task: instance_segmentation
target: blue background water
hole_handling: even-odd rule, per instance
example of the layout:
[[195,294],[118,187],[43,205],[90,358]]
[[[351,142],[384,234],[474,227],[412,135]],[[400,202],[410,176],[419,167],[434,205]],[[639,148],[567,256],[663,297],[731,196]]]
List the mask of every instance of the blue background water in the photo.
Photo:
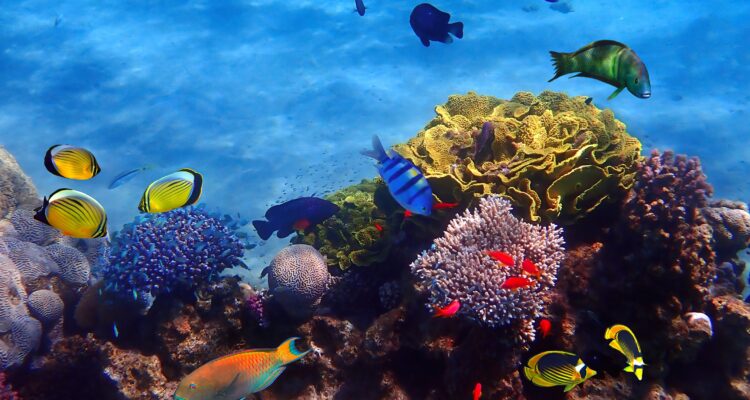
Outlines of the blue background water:
[[[402,142],[415,134],[433,115],[433,108],[452,94],[471,90],[507,99],[520,89],[538,93],[546,89],[593,97],[598,107],[610,107],[648,149],[656,147],[700,156],[718,196],[748,200],[748,136],[750,1],[689,1],[569,1],[574,11],[566,14],[551,9],[545,0],[432,2],[465,24],[465,38],[450,45],[422,46],[408,24],[410,11],[419,1],[364,0],[369,9],[363,18],[353,12],[354,0],[138,1],[4,1],[0,7],[0,143],[13,153],[44,195],[63,186],[83,190],[101,201],[108,210],[113,230],[133,218],[144,186],[153,179],[180,167],[195,167],[205,178],[203,202],[256,219],[277,200],[329,191],[375,174],[371,161],[357,154],[377,132],[386,143]],[[605,101],[614,88],[589,79],[546,81],[553,75],[548,50],[571,51],[597,39],[615,39],[632,46],[648,66],[654,97],[644,101],[624,92],[613,101]],[[41,164],[44,151],[55,142],[85,146],[95,152],[104,172],[90,182],[72,182],[50,175]],[[114,191],[106,190],[110,180],[119,171],[154,163],[159,166]],[[252,250],[254,256],[272,256],[273,244]]]

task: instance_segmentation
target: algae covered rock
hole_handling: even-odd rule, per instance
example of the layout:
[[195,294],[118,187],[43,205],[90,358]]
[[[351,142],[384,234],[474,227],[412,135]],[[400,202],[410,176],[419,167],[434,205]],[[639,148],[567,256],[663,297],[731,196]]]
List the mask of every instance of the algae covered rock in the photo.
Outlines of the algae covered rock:
[[[464,201],[494,193],[509,198],[528,220],[570,223],[590,213],[606,200],[622,198],[634,182],[636,163],[640,159],[641,143],[626,132],[625,125],[614,117],[610,110],[601,110],[585,101],[585,97],[570,97],[564,94],[546,91],[537,96],[527,92],[519,92],[509,101],[472,93],[450,96],[446,104],[435,107],[436,116],[417,135],[405,144],[395,146],[395,150],[415,163],[428,179],[438,200],[446,202]],[[485,122],[492,123],[494,138],[484,141],[491,149],[476,149],[476,141]],[[492,156],[479,162],[473,156],[491,152]]]

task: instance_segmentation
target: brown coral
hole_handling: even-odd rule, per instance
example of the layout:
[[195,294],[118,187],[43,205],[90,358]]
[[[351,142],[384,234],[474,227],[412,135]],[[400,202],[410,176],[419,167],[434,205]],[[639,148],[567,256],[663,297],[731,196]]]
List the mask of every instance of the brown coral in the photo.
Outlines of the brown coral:
[[[438,199],[448,202],[496,193],[508,197],[531,221],[547,221],[570,222],[585,216],[605,201],[622,197],[633,184],[636,163],[640,156],[641,142],[627,134],[623,123],[615,119],[612,111],[599,109],[585,103],[583,98],[571,98],[563,94],[546,91],[537,96],[527,92],[520,92],[509,101],[473,94],[450,96],[446,104],[435,108],[437,116],[414,138],[394,149],[414,162],[426,175]],[[485,121],[494,124],[493,160],[476,164],[473,159],[475,138]]]

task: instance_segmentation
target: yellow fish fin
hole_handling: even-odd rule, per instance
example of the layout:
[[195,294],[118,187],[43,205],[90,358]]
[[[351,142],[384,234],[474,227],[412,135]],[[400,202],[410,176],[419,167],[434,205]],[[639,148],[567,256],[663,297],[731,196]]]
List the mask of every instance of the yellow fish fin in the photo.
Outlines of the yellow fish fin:
[[564,388],[564,392],[567,392],[571,390],[580,382],[577,381],[575,381],[570,383]]
[[269,373],[265,379],[259,383],[256,387],[252,389],[252,393],[256,393],[261,391],[265,389],[273,383],[281,374],[286,368],[282,366],[274,371]]
[[609,344],[610,346],[611,347],[620,352],[624,354],[624,351],[616,340],[612,340]]
[[637,368],[634,373],[639,381],[642,380],[643,374],[643,369],[641,368]]
[[634,372],[634,368],[632,364],[628,364],[624,369],[624,371],[629,372]]

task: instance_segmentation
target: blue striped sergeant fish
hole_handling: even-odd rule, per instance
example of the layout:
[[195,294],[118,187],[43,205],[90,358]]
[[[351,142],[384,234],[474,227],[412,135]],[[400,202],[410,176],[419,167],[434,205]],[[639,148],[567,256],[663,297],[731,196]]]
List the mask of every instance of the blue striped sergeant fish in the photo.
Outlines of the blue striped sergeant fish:
[[372,139],[373,151],[363,151],[362,154],[378,160],[377,168],[381,177],[385,182],[392,196],[403,208],[412,213],[426,216],[431,214],[433,206],[432,190],[427,180],[419,169],[411,162],[395,152],[386,152],[378,136],[374,135]]

